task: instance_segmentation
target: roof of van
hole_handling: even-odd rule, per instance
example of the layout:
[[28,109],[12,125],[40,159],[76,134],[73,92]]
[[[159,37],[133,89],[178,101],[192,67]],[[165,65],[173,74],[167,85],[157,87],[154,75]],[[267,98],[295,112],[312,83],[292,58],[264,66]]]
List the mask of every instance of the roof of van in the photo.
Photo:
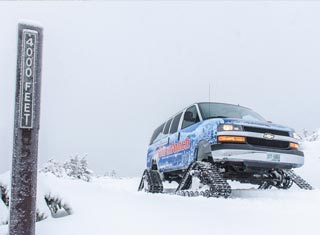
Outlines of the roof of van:
[[[186,109],[196,104],[202,104],[209,103],[218,104],[222,104],[229,105],[238,106],[249,109],[251,110],[251,109],[244,106],[239,105],[239,104],[237,105],[228,103],[216,102],[196,102],[194,103],[190,104],[192,105],[187,106],[178,112],[173,115],[169,116],[169,118],[168,118],[163,122],[165,123],[172,118],[178,114],[182,112]],[[162,122],[161,126],[163,124]]]

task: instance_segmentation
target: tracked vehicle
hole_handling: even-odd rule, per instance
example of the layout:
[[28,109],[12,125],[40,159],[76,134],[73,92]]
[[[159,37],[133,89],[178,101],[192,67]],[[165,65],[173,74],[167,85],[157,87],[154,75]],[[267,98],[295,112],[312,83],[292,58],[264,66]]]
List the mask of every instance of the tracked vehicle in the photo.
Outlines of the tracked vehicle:
[[230,180],[257,185],[259,189],[267,189],[273,187],[284,189],[290,188],[294,183],[303,189],[312,189],[311,185],[294,173],[293,168],[301,167],[304,163],[304,153],[300,150],[298,134],[291,128],[269,122],[251,109],[237,105],[207,102],[193,104],[171,117],[154,131],[148,148],[146,169],[143,174],[138,190],[154,193],[161,193],[166,191],[163,186],[164,181],[170,182],[175,181],[179,185],[174,189],[175,194],[186,196],[229,197],[232,189],[226,180]]

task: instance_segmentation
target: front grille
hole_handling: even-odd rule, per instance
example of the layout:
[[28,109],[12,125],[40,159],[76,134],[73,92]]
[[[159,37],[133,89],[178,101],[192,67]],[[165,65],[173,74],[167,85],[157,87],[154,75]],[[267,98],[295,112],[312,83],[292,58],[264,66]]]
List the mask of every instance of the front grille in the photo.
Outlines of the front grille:
[[246,126],[243,126],[244,131],[250,132],[265,133],[270,133],[275,135],[286,136],[290,136],[289,133],[290,132],[278,130],[272,129],[262,128]]
[[247,137],[247,143],[255,146],[268,147],[273,148],[284,149],[288,149],[289,147],[289,142],[285,141],[275,140],[269,140],[257,138],[251,137]]

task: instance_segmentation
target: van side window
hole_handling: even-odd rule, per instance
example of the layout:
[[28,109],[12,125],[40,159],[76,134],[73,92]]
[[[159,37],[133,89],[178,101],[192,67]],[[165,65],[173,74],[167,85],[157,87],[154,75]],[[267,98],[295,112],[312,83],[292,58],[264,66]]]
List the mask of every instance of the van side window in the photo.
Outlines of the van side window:
[[180,129],[183,129],[192,125],[200,121],[196,106],[191,106],[193,107],[188,108],[185,113],[184,116],[183,122],[182,124],[182,128]]
[[177,131],[178,127],[182,114],[181,112],[180,114],[176,115],[173,120],[172,123],[170,130],[170,134],[175,133]]
[[162,125],[155,130],[152,136],[150,143],[151,144],[158,140],[158,138],[159,140],[162,133],[163,128],[165,124],[164,122]]
[[165,128],[163,134],[168,134],[170,126],[172,119],[168,120],[165,126]]

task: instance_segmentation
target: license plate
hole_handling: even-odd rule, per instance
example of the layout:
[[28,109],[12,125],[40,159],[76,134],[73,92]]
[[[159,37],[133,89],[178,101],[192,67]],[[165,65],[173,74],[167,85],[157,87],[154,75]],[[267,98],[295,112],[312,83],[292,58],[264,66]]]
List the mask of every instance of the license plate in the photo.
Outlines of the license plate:
[[267,160],[274,162],[280,162],[280,154],[276,153],[267,153]]

